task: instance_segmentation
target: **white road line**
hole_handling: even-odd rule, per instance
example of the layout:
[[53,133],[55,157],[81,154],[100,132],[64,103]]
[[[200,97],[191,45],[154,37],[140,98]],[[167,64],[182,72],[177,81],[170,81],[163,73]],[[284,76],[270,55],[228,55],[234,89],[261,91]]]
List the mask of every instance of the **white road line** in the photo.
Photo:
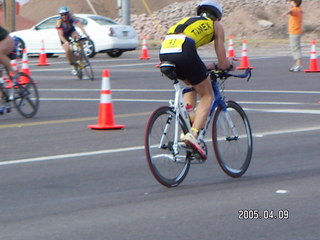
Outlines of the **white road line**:
[[[316,103],[312,103],[294,102],[273,102],[253,101],[237,101],[237,103],[245,105],[291,105],[295,106],[299,105],[306,106],[320,106],[320,104]],[[112,101],[117,102],[160,102],[167,103],[170,101],[166,99],[128,99],[112,98]],[[40,98],[41,101],[98,101],[101,99],[99,98]],[[290,112],[291,111],[308,111],[308,110],[303,110],[299,109],[297,110],[293,109],[289,109]],[[258,111],[262,109],[260,109],[250,109],[253,111]],[[283,112],[286,112],[288,109],[284,109]],[[277,112],[282,112],[278,108]],[[273,111],[271,110],[265,110],[268,111]],[[313,111],[314,110],[310,110],[309,111]]]
[[[32,158],[23,159],[15,160],[11,160],[0,162],[0,166],[19,164],[25,163],[29,163],[47,161],[62,159],[77,158],[96,155],[106,154],[110,154],[122,152],[128,152],[132,151],[143,150],[145,146],[137,146],[133,147],[121,148],[113,149],[87,152],[79,153],[64,154],[60,155],[47,156]],[[255,133],[254,132],[253,137],[260,137],[258,138],[276,135],[287,134],[298,133],[302,132],[315,131],[319,131],[320,127],[308,127],[306,128],[288,129],[272,131]]]
[[296,109],[258,109],[248,108],[244,108],[245,111],[254,111],[258,112],[273,113],[283,113],[300,114],[320,114],[320,110]]
[[[155,66],[157,63],[153,62],[147,62],[149,63],[145,63],[129,64],[122,64],[110,66],[107,68],[110,69],[112,72],[112,69],[127,67],[145,66],[151,65]],[[42,72],[55,71],[59,71],[70,70],[70,67],[62,67],[58,68],[50,68],[36,69],[32,68],[32,72]],[[106,67],[100,66],[93,66],[93,69],[101,69]],[[143,70],[138,70],[141,71]],[[154,70],[153,68],[152,70]]]
[[[320,94],[320,91],[303,91],[283,90],[225,90],[225,92],[240,93],[264,93],[271,94],[269,93],[280,94],[286,93],[289,94]],[[113,92],[172,92],[175,90],[173,89],[112,89]],[[56,92],[73,92],[86,91],[84,92],[100,91],[100,89],[55,89],[39,88],[39,91]]]
[[64,154],[60,155],[48,156],[34,158],[30,158],[17,160],[12,160],[0,162],[0,166],[7,165],[17,164],[26,163],[37,162],[54,160],[70,158],[82,157],[95,155],[106,154],[122,152],[133,151],[144,149],[144,148],[145,147],[142,146],[138,147],[132,147],[115,149],[107,150],[96,151],[80,153]]

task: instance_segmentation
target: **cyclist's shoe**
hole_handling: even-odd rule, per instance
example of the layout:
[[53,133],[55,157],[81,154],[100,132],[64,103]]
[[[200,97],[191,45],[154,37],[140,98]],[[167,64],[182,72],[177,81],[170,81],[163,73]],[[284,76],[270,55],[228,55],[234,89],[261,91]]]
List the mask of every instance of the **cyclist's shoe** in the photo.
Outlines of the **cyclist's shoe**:
[[180,135],[180,141],[184,141],[185,135],[186,134],[182,133]]
[[184,142],[194,150],[194,151],[200,155],[203,160],[205,160],[207,159],[206,152],[202,148],[197,140],[191,133],[187,133],[184,137]]
[[71,71],[72,75],[75,75],[73,76],[77,75],[77,70],[74,68],[72,68]]
[[2,114],[7,113],[11,112],[11,108],[8,106],[1,106],[0,109],[0,115],[4,115]]
[[302,70],[302,66],[297,66],[293,65],[289,70],[289,71],[294,72],[301,72]]

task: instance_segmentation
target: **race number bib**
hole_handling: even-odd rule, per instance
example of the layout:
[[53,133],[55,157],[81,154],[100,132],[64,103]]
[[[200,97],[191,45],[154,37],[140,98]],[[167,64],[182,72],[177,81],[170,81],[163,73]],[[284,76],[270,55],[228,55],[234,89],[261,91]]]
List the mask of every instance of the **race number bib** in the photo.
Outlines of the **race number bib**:
[[160,54],[169,53],[181,53],[182,51],[182,46],[185,41],[186,36],[182,35],[167,35],[164,40],[161,47]]

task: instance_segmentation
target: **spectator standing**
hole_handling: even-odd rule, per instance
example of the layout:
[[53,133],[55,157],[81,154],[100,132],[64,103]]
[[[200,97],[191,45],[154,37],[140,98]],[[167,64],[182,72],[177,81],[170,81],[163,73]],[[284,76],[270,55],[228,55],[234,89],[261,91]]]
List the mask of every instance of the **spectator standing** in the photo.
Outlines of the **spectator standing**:
[[288,24],[288,29],[290,45],[292,54],[295,61],[294,65],[289,69],[289,71],[296,72],[300,72],[302,69],[302,61],[301,44],[302,30],[302,26],[303,12],[301,8],[302,0],[290,0],[290,10],[284,13],[283,16],[289,15]]

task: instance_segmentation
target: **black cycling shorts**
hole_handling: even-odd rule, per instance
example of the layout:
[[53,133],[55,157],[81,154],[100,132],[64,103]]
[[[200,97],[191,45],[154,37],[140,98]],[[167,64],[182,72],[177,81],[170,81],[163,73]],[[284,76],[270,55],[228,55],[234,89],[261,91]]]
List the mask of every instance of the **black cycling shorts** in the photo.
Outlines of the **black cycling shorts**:
[[[65,40],[66,38],[68,42],[69,41],[69,37],[72,37],[73,32],[76,32],[76,30],[74,26],[67,32],[64,32],[63,34],[65,38]],[[63,43],[65,42],[61,41],[60,40],[61,44],[65,44]]]
[[205,65],[199,56],[193,40],[187,37],[182,46],[182,53],[165,53],[159,55],[161,61],[170,61],[176,65],[176,71],[178,78],[182,80],[186,80],[192,85],[196,85],[200,83],[206,79],[208,75],[207,69]]
[[0,41],[4,40],[9,34],[9,32],[7,30],[0,26]]

